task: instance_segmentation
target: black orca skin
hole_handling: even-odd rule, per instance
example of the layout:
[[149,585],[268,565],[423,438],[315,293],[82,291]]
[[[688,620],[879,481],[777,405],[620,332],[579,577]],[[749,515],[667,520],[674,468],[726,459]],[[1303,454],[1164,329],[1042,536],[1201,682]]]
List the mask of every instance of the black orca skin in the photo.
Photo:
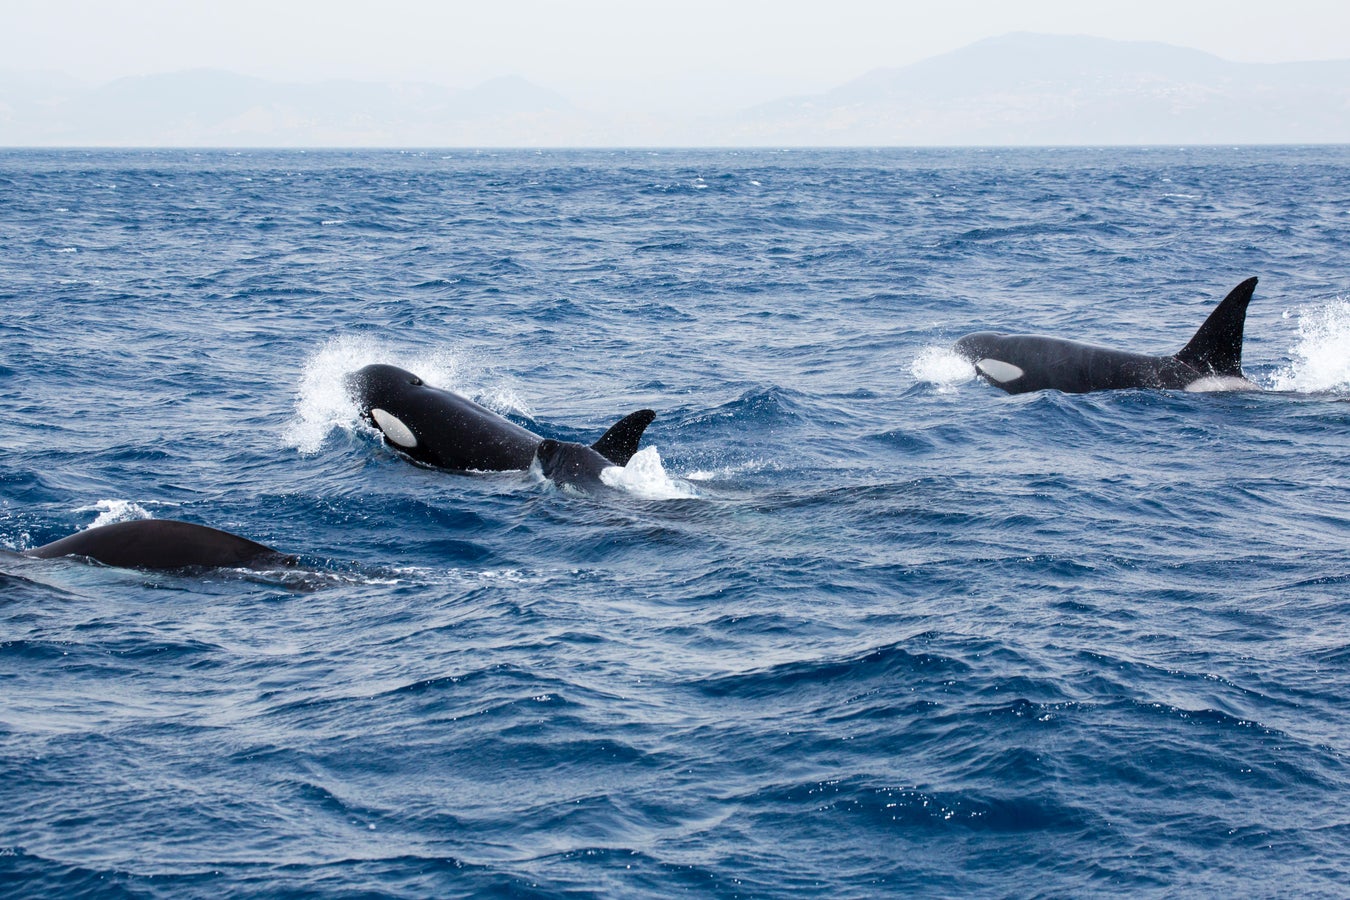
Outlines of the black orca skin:
[[544,439],[537,449],[536,454],[543,476],[557,484],[592,490],[602,486],[601,472],[615,464],[591,447],[578,443]]
[[1213,311],[1188,344],[1173,356],[1149,356],[1046,336],[982,332],[964,336],[955,343],[955,351],[972,362],[978,373],[987,381],[1012,394],[1049,389],[1072,393],[1131,388],[1146,388],[1170,390],[1257,389],[1242,373],[1241,358],[1246,312],[1258,280],[1253,276],[1235,287]]
[[[543,438],[472,401],[450,391],[426,385],[419,376],[393,365],[373,364],[347,376],[347,384],[364,417],[392,447],[419,463],[454,471],[500,471],[529,469]],[[636,451],[646,428],[655,417],[655,411],[645,409],[630,414],[608,430],[590,449],[613,465],[624,466]]]
[[244,568],[266,570],[294,566],[296,559],[272,548],[233,534],[206,526],[175,520],[141,519],[94,527],[23,553],[26,557],[44,559],[64,557],[84,557],[117,568],[160,570],[196,568]]

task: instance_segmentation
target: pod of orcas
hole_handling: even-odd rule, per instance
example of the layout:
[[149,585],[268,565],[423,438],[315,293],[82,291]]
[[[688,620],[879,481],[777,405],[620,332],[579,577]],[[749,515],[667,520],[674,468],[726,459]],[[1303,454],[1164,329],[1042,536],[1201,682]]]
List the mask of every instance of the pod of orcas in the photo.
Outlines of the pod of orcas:
[[[592,490],[601,486],[604,469],[625,465],[637,451],[646,428],[655,418],[655,411],[646,408],[625,416],[591,445],[543,438],[458,394],[427,385],[413,373],[391,365],[374,364],[347,376],[347,386],[363,417],[393,449],[417,463],[450,471],[503,471],[528,469],[537,462],[543,475],[558,484]],[[81,558],[112,567],[148,570],[177,570],[229,568],[269,571],[296,566],[296,557],[229,532],[178,520],[141,519],[93,527],[18,555],[34,559]]]
[[[391,448],[418,464],[457,472],[527,470],[537,463],[542,474],[556,483],[590,489],[602,484],[604,469],[628,464],[656,412],[643,408],[624,417],[590,445],[544,438],[455,393],[425,384],[417,375],[392,365],[375,363],[347,376],[346,384],[363,417]],[[983,379],[1012,394],[1048,389],[1072,393],[1133,388],[1188,390],[1258,389],[1242,372],[1241,360],[1246,311],[1258,279],[1252,276],[1230,291],[1182,350],[1171,356],[1150,356],[1046,336],[978,332],[959,338],[954,348]],[[37,559],[77,557],[120,568],[155,570],[238,568],[265,571],[294,567],[296,557],[228,532],[183,521],[144,519],[94,527],[17,555]]]

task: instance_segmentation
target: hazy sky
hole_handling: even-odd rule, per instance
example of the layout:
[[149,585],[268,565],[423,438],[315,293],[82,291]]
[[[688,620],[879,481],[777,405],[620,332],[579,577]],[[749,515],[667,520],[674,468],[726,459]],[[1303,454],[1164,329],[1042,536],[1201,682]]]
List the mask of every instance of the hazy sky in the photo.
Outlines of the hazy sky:
[[1020,30],[1160,41],[1205,50],[1232,60],[1256,62],[1350,58],[1350,4],[1343,0],[1137,0],[1093,3],[1088,0],[927,0],[911,3],[886,0],[478,0],[36,0],[0,0],[0,69],[65,73],[95,83],[128,76],[207,66],[283,80],[359,79],[428,81],[467,88],[495,76],[514,74],[562,92],[579,103],[685,99],[690,105],[735,106],[763,97],[822,91],[877,68],[901,66],[987,37]]

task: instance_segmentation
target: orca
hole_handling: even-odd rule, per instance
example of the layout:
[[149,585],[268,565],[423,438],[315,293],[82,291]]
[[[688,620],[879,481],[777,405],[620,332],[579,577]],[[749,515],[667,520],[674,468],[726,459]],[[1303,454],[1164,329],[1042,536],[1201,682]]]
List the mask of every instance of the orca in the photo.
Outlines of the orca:
[[270,547],[218,529],[177,520],[139,519],[94,527],[22,553],[25,557],[41,559],[80,557],[118,568],[161,570],[200,568],[242,568],[265,570],[294,567],[298,560]]
[[590,491],[603,486],[601,474],[606,468],[614,467],[615,463],[591,447],[578,443],[543,439],[535,452],[543,476],[559,485],[575,487]]
[[985,380],[1012,394],[1049,389],[1072,393],[1131,388],[1202,391],[1209,390],[1259,390],[1242,372],[1241,357],[1246,312],[1258,279],[1254,276],[1237,285],[1215,309],[1184,348],[1172,356],[1149,356],[1046,336],[980,332],[964,336],[955,343],[954,351],[968,360]]
[[[416,375],[393,365],[373,364],[347,376],[346,383],[365,420],[379,431],[387,444],[418,463],[453,471],[504,471],[529,469],[544,438],[453,392],[427,385]],[[610,465],[624,466],[637,451],[642,435],[655,416],[654,410],[642,409],[623,418],[590,447],[576,444]]]

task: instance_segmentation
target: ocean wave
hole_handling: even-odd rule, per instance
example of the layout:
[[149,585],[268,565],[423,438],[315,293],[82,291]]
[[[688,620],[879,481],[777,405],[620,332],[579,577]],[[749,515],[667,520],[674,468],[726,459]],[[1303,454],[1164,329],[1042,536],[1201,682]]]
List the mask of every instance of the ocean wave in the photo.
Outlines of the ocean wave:
[[[0,151],[0,228],[6,236],[0,434],[0,809],[0,890],[29,895],[763,896],[1339,894],[1349,881],[1346,639],[1346,316],[1339,286],[1346,148],[1242,148],[740,152]],[[626,409],[656,409],[649,445],[623,469],[619,488],[577,496],[523,472],[457,475],[408,464],[362,424],[342,377],[372,362],[390,362],[533,426],[532,407],[567,412],[533,430],[587,443]],[[1202,395],[1149,391],[1005,396],[947,348],[979,323],[1043,331],[1148,352],[1172,352],[1206,315],[1227,271],[1253,275],[1299,307],[1252,306],[1243,361],[1266,391]],[[300,555],[294,573],[152,573],[22,557],[16,552],[97,523],[149,515],[215,524]]]

